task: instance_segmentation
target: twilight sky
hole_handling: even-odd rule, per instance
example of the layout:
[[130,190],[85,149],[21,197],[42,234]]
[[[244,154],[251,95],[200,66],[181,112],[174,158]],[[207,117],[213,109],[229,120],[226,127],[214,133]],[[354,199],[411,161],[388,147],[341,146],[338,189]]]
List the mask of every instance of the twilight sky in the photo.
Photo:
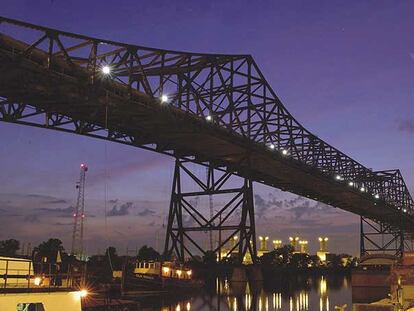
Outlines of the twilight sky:
[[[162,1],[156,0],[126,1],[0,0],[1,15],[68,31],[146,46],[182,50],[222,53],[252,54],[270,84],[292,114],[304,125],[318,136],[374,170],[400,168],[410,189],[414,194],[414,36],[414,1],[278,1],[274,0],[252,1]],[[103,251],[107,245],[115,245],[121,254],[145,243],[160,248],[164,233],[162,225],[167,214],[172,176],[173,160],[165,156],[131,147],[53,131],[0,123],[1,142],[0,149],[0,218],[0,239],[15,238],[34,245],[49,237],[60,237],[69,251],[70,245],[72,207],[76,199],[75,183],[78,178],[80,162],[88,163],[86,206],[87,211],[86,245],[89,252]],[[309,240],[311,252],[316,251],[316,238],[322,234],[329,236],[331,251],[356,254],[359,246],[359,218],[348,213],[274,189],[255,184],[257,232],[286,241],[289,235],[298,235]],[[105,226],[105,183],[108,188],[107,214]]]

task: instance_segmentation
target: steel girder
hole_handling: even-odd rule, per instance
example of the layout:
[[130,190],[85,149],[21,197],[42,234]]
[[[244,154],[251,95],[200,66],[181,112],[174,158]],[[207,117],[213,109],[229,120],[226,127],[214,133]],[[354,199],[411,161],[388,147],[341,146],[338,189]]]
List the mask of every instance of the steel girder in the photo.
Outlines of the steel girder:
[[[211,251],[219,256],[226,249],[226,257],[236,254],[237,259],[241,264],[247,252],[254,263],[256,259],[256,249],[255,226],[253,199],[253,190],[252,181],[245,179],[239,180],[236,187],[232,172],[218,171],[211,167],[205,177],[195,172],[196,170],[190,166],[188,161],[176,159],[174,173],[164,252],[164,258],[170,258],[173,254],[180,262],[184,262],[187,256],[194,257],[199,254],[206,255],[207,248],[203,246],[203,233],[219,232],[219,238],[217,243],[212,243]],[[219,197],[211,216],[201,212],[198,206],[199,198],[206,197]],[[183,180],[189,180],[185,184],[193,190],[185,190]]]
[[394,228],[384,223],[374,221],[364,217],[360,217],[360,255],[361,257],[368,254],[386,254],[393,255],[397,257],[401,257],[406,249],[411,250],[410,244],[405,239],[403,231]]
[[[227,133],[244,142],[253,155],[258,146],[267,146],[269,152],[275,152],[287,158],[306,173],[333,179],[345,187],[351,182],[350,191],[357,192],[363,188],[363,195],[379,196],[374,205],[386,206],[392,214],[413,221],[414,203],[399,170],[375,172],[367,168],[309,132],[288,112],[268,83],[250,55],[229,55],[179,52],[138,46],[74,34],[0,17],[0,70],[4,79],[0,78],[0,120],[81,134],[106,139],[189,159],[199,162],[225,162],[228,155],[211,158],[200,158],[191,150],[177,150],[177,142],[165,132],[158,132],[156,115],[161,108],[156,105],[167,105],[171,115],[178,116],[180,111],[199,120],[208,120],[219,134]],[[261,182],[303,195],[307,194],[326,203],[340,206],[335,200],[323,198],[322,194],[313,194],[297,186],[265,181],[263,176],[257,177],[250,174],[253,180]],[[141,130],[145,126],[152,126],[154,135],[150,137]],[[133,113],[135,107],[144,107],[152,113]],[[101,70],[105,66],[109,66],[112,74],[104,76]],[[163,94],[168,94],[168,104],[161,101]],[[234,172],[239,173],[239,167],[235,167]],[[187,122],[197,123],[194,118]]]

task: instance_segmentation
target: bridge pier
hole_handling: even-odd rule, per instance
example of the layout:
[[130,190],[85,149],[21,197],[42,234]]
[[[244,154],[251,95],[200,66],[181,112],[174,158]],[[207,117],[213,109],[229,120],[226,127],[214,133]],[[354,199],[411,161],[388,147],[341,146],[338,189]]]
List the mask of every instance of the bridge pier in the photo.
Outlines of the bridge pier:
[[183,262],[187,256],[193,258],[198,255],[205,256],[209,251],[214,253],[217,258],[232,257],[241,263],[248,252],[255,263],[256,258],[256,244],[252,180],[247,179],[236,176],[230,172],[209,166],[200,173],[200,166],[186,160],[176,159],[175,164],[164,251],[164,255],[167,259],[174,255],[178,261]]
[[368,254],[374,254],[378,253],[394,255],[398,257],[402,256],[406,247],[404,232],[400,229],[396,229],[386,224],[369,219],[362,216],[360,218],[360,256]]

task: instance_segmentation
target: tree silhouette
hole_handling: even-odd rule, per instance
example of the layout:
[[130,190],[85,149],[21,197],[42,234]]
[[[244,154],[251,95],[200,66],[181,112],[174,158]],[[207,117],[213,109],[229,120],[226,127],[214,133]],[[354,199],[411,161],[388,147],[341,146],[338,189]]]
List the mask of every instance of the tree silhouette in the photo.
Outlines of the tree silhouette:
[[15,256],[17,252],[20,248],[20,242],[14,239],[7,239],[9,240],[4,240],[0,241],[0,255],[5,256]]
[[44,261],[45,257],[48,263],[55,263],[56,261],[58,250],[61,254],[64,252],[64,248],[60,239],[54,238],[52,238],[47,241],[42,242],[41,244],[34,249],[34,257],[35,261]]
[[137,257],[138,260],[159,260],[160,258],[160,254],[155,250],[151,247],[149,247],[146,245],[145,245],[141,247],[138,252]]

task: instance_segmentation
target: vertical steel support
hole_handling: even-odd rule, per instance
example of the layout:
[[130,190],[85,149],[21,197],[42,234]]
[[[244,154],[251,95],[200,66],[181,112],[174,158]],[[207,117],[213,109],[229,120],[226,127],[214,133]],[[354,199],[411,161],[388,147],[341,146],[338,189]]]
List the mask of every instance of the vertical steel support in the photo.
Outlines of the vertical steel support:
[[[212,251],[219,259],[219,250],[226,249],[227,253],[222,257],[231,257],[241,263],[248,252],[255,263],[256,258],[256,245],[252,181],[238,177],[229,172],[217,169],[209,164],[209,174],[201,174],[197,176],[196,170],[192,169],[195,164],[184,160],[176,159],[174,173],[164,251],[164,258],[169,260],[173,257],[180,262],[184,262],[186,258],[193,258],[198,255],[205,256],[208,251]],[[220,232],[220,238],[211,250],[209,246],[204,248],[202,240],[202,236],[216,231]],[[214,196],[219,196],[220,200],[215,201],[215,209],[211,215],[207,204],[205,210],[197,204],[204,195],[208,199]],[[193,191],[184,191],[184,187],[190,187]]]
[[368,254],[385,254],[394,255],[398,257],[402,256],[404,252],[405,246],[404,232],[402,230],[393,228],[383,223],[375,221],[362,216],[360,218],[360,255],[361,257]]

